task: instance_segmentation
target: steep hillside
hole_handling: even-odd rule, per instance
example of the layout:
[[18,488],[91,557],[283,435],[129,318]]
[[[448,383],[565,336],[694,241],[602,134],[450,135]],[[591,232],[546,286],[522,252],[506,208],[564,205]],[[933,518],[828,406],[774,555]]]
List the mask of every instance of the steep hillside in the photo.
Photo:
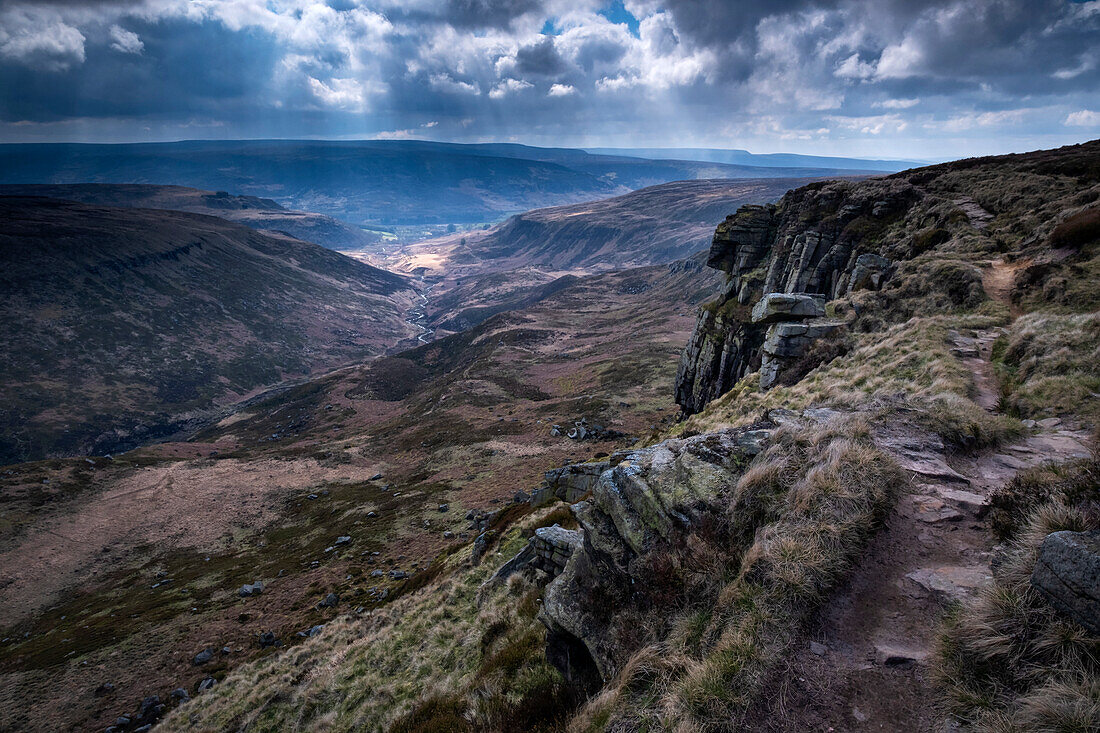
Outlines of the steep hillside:
[[[1041,153],[964,161],[870,181],[818,183],[793,191],[775,205],[743,209],[719,226],[708,262],[724,275],[718,299],[702,308],[681,363],[678,394],[690,417],[625,449],[588,452],[583,463],[551,467],[539,492],[481,525],[474,513],[467,545],[440,555],[424,588],[372,613],[352,611],[289,651],[245,664],[167,718],[165,729],[265,727],[307,730],[838,730],[1093,730],[1098,720],[1094,573],[1100,502],[1090,435],[1098,423],[1096,262],[1100,251],[1100,142]],[[426,347],[414,361],[426,371],[411,384],[375,375],[367,387],[374,397],[402,387],[424,395],[434,413],[456,397],[421,390],[436,368],[496,383],[461,393],[497,406],[507,371],[479,372],[466,358],[462,334]],[[513,349],[508,362],[545,347],[539,336],[483,333],[480,349]],[[568,337],[544,352],[575,363]],[[652,324],[623,330],[629,339],[652,339]],[[570,304],[599,309],[602,304],[583,298]],[[427,430],[421,448],[440,438]]]
[[0,185],[0,196],[30,196],[56,198],[103,206],[175,210],[215,216],[259,230],[274,230],[333,249],[356,250],[367,248],[381,240],[378,236],[325,215],[286,209],[271,199],[231,195],[226,192],[202,191],[185,187],[137,184],[25,184],[21,185]]
[[0,197],[0,292],[0,337],[6,356],[0,374],[3,408],[0,423],[0,463],[59,455],[108,452],[174,432],[188,417],[281,381],[383,352],[414,330],[403,316],[415,295],[406,279],[290,237],[268,235],[213,217],[169,211],[98,207],[53,199]]
[[703,178],[746,178],[838,175],[854,172],[815,168],[809,169],[759,168],[687,161],[650,161],[636,158],[592,155],[579,150],[537,148],[515,145],[466,145],[410,141],[273,141],[188,141],[175,143],[108,145],[50,144],[0,145],[0,183],[148,183],[180,185],[273,198],[289,208],[323,213],[351,223],[411,224],[487,222],[526,210],[600,198],[667,181]]
[[[102,729],[155,693],[170,704],[169,691],[182,686],[193,696],[202,679],[219,679],[251,660],[277,658],[355,607],[381,617],[449,572],[449,563],[470,557],[470,542],[490,525],[503,529],[534,511],[515,494],[537,489],[546,470],[595,452],[612,452],[671,423],[675,410],[668,387],[692,321],[690,313],[719,281],[697,260],[582,278],[530,308],[497,315],[470,331],[313,379],[232,413],[188,442],[160,444],[115,457],[42,461],[0,470],[0,695],[0,728]],[[420,692],[414,684],[378,720],[390,719]],[[571,428],[582,419],[592,428],[582,441],[552,427]],[[240,596],[241,585],[263,581],[262,594]],[[216,652],[210,660],[193,664],[194,655],[208,647]],[[485,549],[490,565],[498,558],[495,540]],[[260,644],[265,631],[281,646]],[[435,658],[423,670],[448,668]]]
[[713,180],[675,182],[646,188],[621,196],[579,204],[537,210],[514,216],[455,254],[462,261],[491,261],[494,267],[502,269],[533,265],[553,270],[605,270],[665,262],[685,257],[704,248],[709,241],[715,220],[744,203],[774,201],[790,189],[805,184],[807,180],[779,178],[737,181]]

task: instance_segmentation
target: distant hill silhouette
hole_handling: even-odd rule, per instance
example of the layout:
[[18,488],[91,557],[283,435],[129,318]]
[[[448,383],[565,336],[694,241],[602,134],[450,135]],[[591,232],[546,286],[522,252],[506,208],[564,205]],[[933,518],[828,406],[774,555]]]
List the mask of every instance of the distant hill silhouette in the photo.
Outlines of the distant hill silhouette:
[[823,177],[861,172],[839,167],[758,167],[699,161],[657,160],[594,154],[581,150],[504,144],[467,145],[417,141],[188,141],[150,144],[0,144],[0,183],[136,183],[169,184],[269,198],[288,208],[322,213],[355,224],[412,224],[488,222],[531,209],[608,197],[648,186],[678,180],[732,178]]

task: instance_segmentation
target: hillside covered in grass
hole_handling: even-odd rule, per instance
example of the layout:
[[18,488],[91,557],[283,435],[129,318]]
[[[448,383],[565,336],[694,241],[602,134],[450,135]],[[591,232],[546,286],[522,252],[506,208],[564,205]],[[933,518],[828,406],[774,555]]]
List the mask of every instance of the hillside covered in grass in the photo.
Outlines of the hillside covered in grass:
[[819,183],[791,192],[774,206],[745,209],[719,226],[708,262],[726,274],[716,298],[701,309],[677,377],[687,419],[632,446],[547,476],[549,494],[564,500],[470,538],[473,546],[492,538],[492,553],[448,551],[434,580],[386,609],[352,613],[287,653],[240,667],[165,719],[166,730],[272,727],[306,730],[804,730],[826,724],[838,730],[939,730],[950,724],[983,730],[1094,730],[1098,720],[1097,630],[1036,589],[1032,574],[1050,531],[1093,532],[1100,528],[1100,496],[1090,456],[1100,400],[1095,273],[1100,245],[1100,142],[1051,151],[962,161],[860,182]]
[[416,331],[404,318],[415,294],[407,279],[285,235],[266,234],[211,216],[149,209],[104,207],[48,198],[2,197],[0,210],[6,225],[0,235],[0,336],[6,355],[0,371],[0,464],[65,455],[112,452],[174,433],[204,411],[268,386],[383,352]]

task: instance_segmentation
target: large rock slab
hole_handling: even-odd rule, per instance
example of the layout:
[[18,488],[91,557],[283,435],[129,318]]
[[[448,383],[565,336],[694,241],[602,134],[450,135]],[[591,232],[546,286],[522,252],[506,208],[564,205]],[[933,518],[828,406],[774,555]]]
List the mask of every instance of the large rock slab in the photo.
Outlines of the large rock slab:
[[760,390],[770,389],[778,380],[785,367],[792,363],[805,353],[813,341],[830,335],[846,325],[843,321],[837,320],[818,319],[804,322],[780,322],[770,326],[763,344],[760,372]]
[[1060,612],[1095,633],[1100,633],[1100,529],[1087,532],[1063,531],[1052,533],[1043,540],[1031,579],[1032,586]]
[[919,587],[944,601],[955,601],[965,599],[984,587],[993,579],[988,566],[939,566],[918,569],[906,574],[906,578]]
[[754,323],[776,323],[784,321],[795,321],[821,317],[825,316],[825,296],[820,294],[798,293],[768,293],[755,304],[752,310],[751,316]]
[[[825,300],[841,298],[856,289],[880,290],[897,268],[889,259],[865,249],[882,245],[876,234],[926,195],[907,181],[892,178],[855,183],[844,181],[814,184],[788,192],[779,205],[743,207],[719,225],[715,233],[707,264],[728,274],[726,283],[717,298],[699,311],[696,327],[682,355],[677,377],[676,401],[687,415],[700,412],[706,404],[730,390],[745,375],[760,368],[762,384],[770,386],[784,373],[784,364],[763,350],[764,328],[773,321],[762,311],[759,324],[743,308],[766,294],[821,294]],[[770,318],[782,321],[778,313]]]
[[574,503],[590,492],[601,475],[611,466],[607,460],[601,461],[573,464],[568,465],[545,472],[545,485],[553,496],[568,503]]
[[768,422],[745,428],[665,441],[655,446],[630,452],[598,478],[590,498],[571,506],[583,533],[583,542],[570,553],[562,573],[546,587],[539,617],[547,628],[548,657],[569,678],[584,678],[589,668],[597,671],[599,678],[609,681],[634,650],[623,639],[637,639],[637,620],[658,607],[647,596],[654,584],[651,559],[681,542],[717,511],[714,504],[725,491],[730,491],[751,459],[763,449],[775,424]]

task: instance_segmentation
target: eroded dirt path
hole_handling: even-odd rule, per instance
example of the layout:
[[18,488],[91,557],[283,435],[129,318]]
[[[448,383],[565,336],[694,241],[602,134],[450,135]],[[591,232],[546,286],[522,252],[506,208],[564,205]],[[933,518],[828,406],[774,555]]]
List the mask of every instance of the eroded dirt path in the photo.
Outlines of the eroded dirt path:
[[[875,441],[898,460],[913,477],[884,528],[879,532],[845,582],[826,603],[799,642],[775,693],[757,716],[752,731],[900,731],[925,732],[955,730],[955,725],[939,704],[940,696],[932,682],[929,666],[940,621],[948,602],[968,598],[991,579],[992,537],[985,515],[990,495],[1022,470],[1050,462],[1061,462],[1088,456],[1088,434],[1053,419],[1043,421],[1038,430],[993,451],[971,456],[949,455],[939,437],[908,425],[878,426]],[[988,355],[998,330],[965,335],[952,332],[952,350],[975,374],[975,401],[992,412],[999,396]]]
[[1012,293],[1014,289],[1017,273],[1031,264],[1031,260],[1021,260],[1009,263],[1000,258],[989,262],[989,267],[983,270],[982,276],[983,288],[989,297],[1008,306],[1013,320],[1022,314],[1022,309],[1012,301]]

